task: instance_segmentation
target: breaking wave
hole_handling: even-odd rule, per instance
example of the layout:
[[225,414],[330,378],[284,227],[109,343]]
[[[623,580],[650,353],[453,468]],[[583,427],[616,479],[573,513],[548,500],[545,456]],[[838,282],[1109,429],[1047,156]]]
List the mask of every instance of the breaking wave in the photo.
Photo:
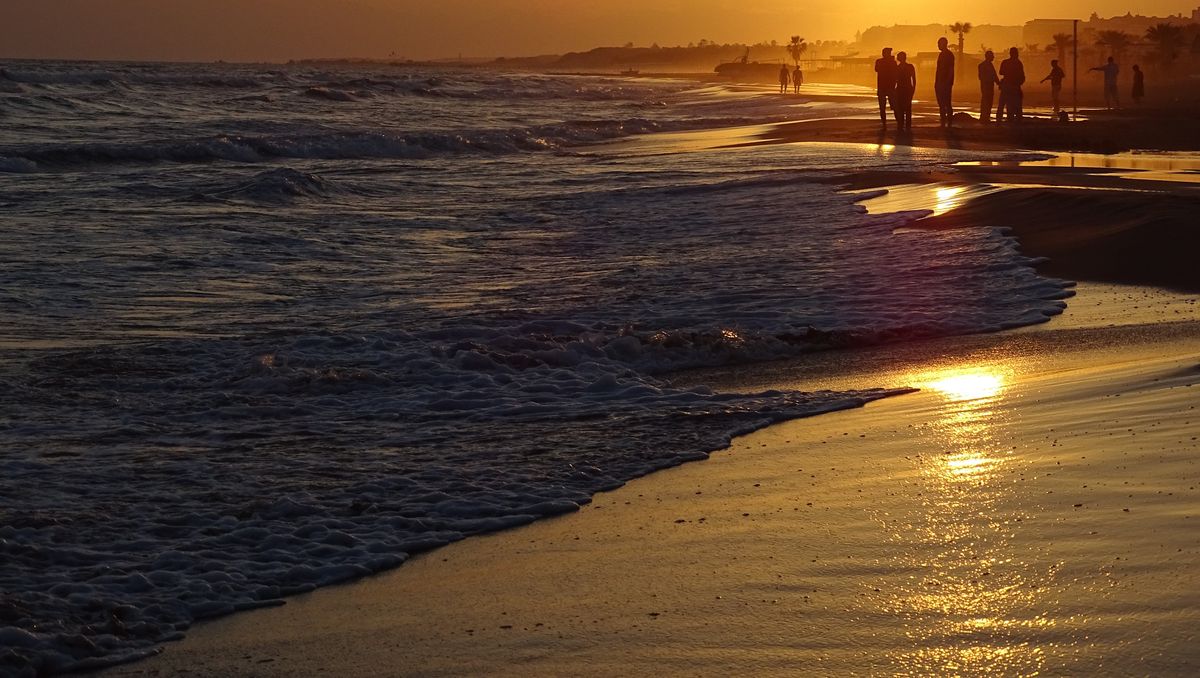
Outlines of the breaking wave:
[[66,167],[101,164],[166,162],[189,163],[224,161],[255,163],[278,159],[413,159],[470,154],[502,154],[542,151],[564,151],[575,147],[633,135],[657,132],[741,125],[762,122],[761,118],[699,118],[670,121],[656,121],[640,117],[614,121],[581,121],[527,128],[465,132],[411,132],[359,131],[291,136],[225,135],[201,138],[130,143],[72,143],[0,148],[0,153],[14,162],[25,162],[27,166]]

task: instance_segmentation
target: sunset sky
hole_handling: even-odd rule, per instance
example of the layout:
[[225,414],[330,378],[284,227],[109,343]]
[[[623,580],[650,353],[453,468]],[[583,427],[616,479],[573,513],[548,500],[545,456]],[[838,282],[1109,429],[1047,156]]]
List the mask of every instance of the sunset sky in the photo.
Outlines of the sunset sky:
[[[947,9],[948,3],[929,0],[803,3],[790,0],[68,0],[3,0],[0,4],[0,57],[197,60],[285,60],[293,58],[345,56],[386,57],[391,53],[415,59],[462,55],[472,57],[553,53],[626,43],[674,45],[705,38],[720,42],[755,42],[800,34],[809,39],[851,39],[856,30],[877,24],[951,22],[1019,24],[1030,18],[1087,17],[1093,10],[1106,17],[1135,9],[1127,0],[1012,0],[1006,3],[978,3],[962,11]],[[1136,14],[1189,14],[1198,0],[1147,0],[1136,4]]]

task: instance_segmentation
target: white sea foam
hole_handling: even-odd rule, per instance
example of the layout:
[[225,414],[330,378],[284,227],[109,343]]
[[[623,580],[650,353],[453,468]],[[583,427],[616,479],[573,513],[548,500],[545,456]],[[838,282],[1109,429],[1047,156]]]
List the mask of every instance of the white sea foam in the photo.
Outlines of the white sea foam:
[[[191,622],[400,564],[408,555],[475,534],[573,510],[595,493],[660,468],[703,457],[738,435],[779,420],[859,405],[890,392],[725,394],[675,388],[668,378],[678,368],[765,360],[809,351],[1004,328],[1043,320],[1064,308],[1065,283],[1039,277],[1001,228],[935,232],[896,231],[917,214],[868,215],[827,181],[863,165],[910,170],[970,158],[950,151],[824,146],[665,154],[551,152],[632,134],[781,119],[812,114],[796,101],[747,93],[687,92],[686,82],[631,87],[615,80],[476,73],[229,69],[197,66],[111,66],[118,85],[99,85],[90,65],[14,65],[25,90],[0,133],[0,170],[23,172],[5,185],[6,241],[0,253],[0,348],[0,550],[0,672],[65,670],[130,657],[182,632]],[[201,82],[230,77],[259,82],[251,96],[217,97]],[[302,96],[309,86],[372,94],[348,102]],[[394,126],[364,127],[363,119],[402,121]]]

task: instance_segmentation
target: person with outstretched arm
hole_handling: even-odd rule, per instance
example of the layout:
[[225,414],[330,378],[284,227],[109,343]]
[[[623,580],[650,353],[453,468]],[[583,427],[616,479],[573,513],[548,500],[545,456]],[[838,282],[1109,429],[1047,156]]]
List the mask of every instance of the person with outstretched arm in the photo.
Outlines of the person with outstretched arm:
[[1104,95],[1106,108],[1113,109],[1120,107],[1118,85],[1117,83],[1119,71],[1119,66],[1115,61],[1114,57],[1109,56],[1105,65],[1092,68],[1089,70],[1102,72],[1104,76]]
[[1051,72],[1040,82],[1043,83],[1050,81],[1054,114],[1058,114],[1060,110],[1060,103],[1062,84],[1065,77],[1065,72],[1059,65],[1058,60],[1051,60]]

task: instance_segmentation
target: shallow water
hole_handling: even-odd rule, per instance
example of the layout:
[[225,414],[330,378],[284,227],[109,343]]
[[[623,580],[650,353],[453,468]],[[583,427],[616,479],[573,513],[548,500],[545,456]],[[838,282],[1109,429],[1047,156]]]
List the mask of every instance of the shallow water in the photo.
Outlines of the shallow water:
[[[0,243],[0,467],[3,640],[20,651],[6,661],[55,670],[136,654],[203,618],[399,564],[411,554],[473,534],[575,509],[598,490],[724,447],[732,436],[778,421],[862,404],[889,392],[723,394],[672,387],[663,375],[678,368],[759,360],[828,348],[1000,329],[1039,322],[1063,310],[1064,284],[1039,277],[999,231],[893,232],[923,212],[871,215],[822,179],[866,166],[910,170],[977,158],[959,152],[824,145],[676,151],[602,142],[652,132],[748,125],[836,114],[837,105],[683,82],[404,69],[8,63],[0,91],[0,206],[5,236]],[[847,90],[845,113],[863,105]]]

